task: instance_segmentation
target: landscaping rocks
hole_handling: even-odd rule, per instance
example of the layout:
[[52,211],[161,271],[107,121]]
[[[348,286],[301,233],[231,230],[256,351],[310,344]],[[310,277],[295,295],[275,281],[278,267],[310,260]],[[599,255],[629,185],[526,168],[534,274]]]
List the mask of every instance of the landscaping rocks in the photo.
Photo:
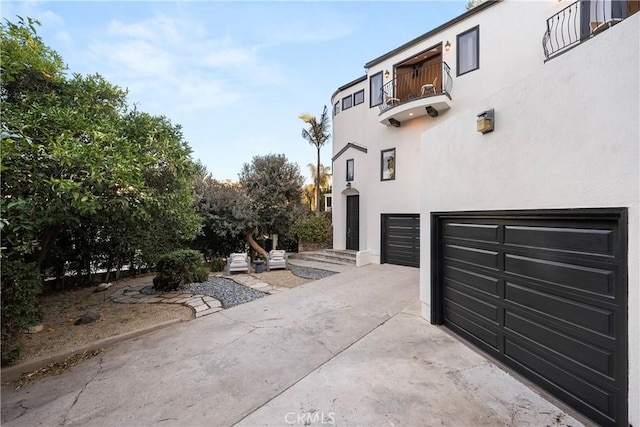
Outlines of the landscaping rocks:
[[89,310],[89,311],[79,318],[74,322],[74,325],[83,325],[91,323],[96,321],[100,319],[101,317],[101,313],[91,310]]
[[289,268],[291,272],[295,275],[299,277],[315,280],[330,276],[338,273],[335,272],[307,267],[305,267],[289,264]]
[[110,283],[101,283],[96,287],[95,291],[98,292],[106,291],[108,289],[114,284]]
[[252,301],[258,298],[265,297],[266,293],[244,286],[238,284],[234,281],[229,279],[218,277],[211,277],[207,282],[187,284],[180,287],[181,292],[210,296],[215,298],[221,302],[224,308],[232,307],[241,304]]

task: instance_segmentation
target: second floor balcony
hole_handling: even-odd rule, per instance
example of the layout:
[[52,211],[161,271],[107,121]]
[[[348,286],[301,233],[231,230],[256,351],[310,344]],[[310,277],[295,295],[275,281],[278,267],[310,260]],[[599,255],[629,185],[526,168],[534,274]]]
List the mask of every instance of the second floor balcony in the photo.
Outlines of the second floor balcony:
[[386,125],[399,127],[402,122],[423,116],[437,117],[440,112],[451,108],[451,92],[453,84],[449,66],[444,62],[437,62],[422,65],[408,69],[404,69],[400,73],[397,69],[395,77],[382,87],[382,103],[380,107],[379,122]]
[[567,51],[585,41],[596,36],[620,22],[627,17],[640,11],[640,0],[592,0],[588,1],[578,0],[564,8],[554,15],[547,19],[547,28],[543,36],[543,49],[546,61]]

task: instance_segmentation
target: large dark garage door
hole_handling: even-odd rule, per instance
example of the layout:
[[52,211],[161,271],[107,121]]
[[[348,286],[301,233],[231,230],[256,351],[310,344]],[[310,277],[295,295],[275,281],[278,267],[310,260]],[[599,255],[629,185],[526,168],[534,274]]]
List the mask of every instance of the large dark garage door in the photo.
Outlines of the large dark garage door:
[[523,374],[602,425],[627,425],[627,209],[579,209],[581,210],[459,213],[432,214],[432,288],[433,302],[432,323],[441,323],[480,348]]
[[415,267],[419,267],[420,249],[420,216],[416,214],[383,214],[381,222],[382,224],[381,263],[387,263]]

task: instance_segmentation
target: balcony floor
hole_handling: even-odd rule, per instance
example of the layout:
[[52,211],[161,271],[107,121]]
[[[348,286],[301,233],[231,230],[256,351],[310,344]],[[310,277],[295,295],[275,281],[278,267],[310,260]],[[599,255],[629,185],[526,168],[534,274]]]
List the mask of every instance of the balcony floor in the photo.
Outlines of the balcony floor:
[[431,107],[437,111],[441,112],[451,108],[452,104],[451,98],[445,93],[438,94],[425,97],[420,97],[391,106],[380,113],[379,118],[379,122],[387,126],[391,126],[391,120],[395,120],[400,123],[420,117],[427,116],[427,107]]

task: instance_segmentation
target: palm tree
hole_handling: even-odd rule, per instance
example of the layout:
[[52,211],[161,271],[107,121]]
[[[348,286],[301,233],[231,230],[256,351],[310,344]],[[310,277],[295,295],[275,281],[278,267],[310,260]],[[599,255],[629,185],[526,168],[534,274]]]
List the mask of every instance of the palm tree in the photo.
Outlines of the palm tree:
[[[320,173],[319,180],[320,186],[320,190],[319,194],[323,194],[327,190],[329,186],[331,174],[331,167],[320,164],[319,169]],[[313,182],[312,186],[313,192],[312,199],[315,200],[316,190],[315,192],[316,184],[318,181],[317,177],[317,173],[318,169],[313,163],[308,163],[307,166],[309,169]],[[313,210],[315,207],[315,201],[314,205]]]
[[[298,117],[310,127],[302,130],[302,137],[308,141],[312,145],[316,147],[317,151],[317,170],[320,171],[320,149],[329,139],[330,135],[329,130],[329,119],[326,105],[325,105],[319,121],[311,114],[303,114]],[[316,173],[315,181],[316,203],[316,215],[320,215],[320,173]]]

